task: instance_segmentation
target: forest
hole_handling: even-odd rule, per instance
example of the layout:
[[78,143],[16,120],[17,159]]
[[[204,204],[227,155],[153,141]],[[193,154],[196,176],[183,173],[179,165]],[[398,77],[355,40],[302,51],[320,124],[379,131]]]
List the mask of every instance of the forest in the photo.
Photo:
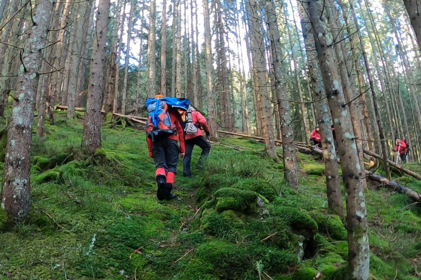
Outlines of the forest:
[[[100,0],[96,1],[0,0],[0,173],[2,177],[0,219],[0,279],[265,279],[290,280],[395,279],[410,280],[421,279],[421,116],[420,104],[421,72],[421,0],[174,0]],[[193,178],[182,177],[183,163],[180,159],[173,190],[177,197],[170,201],[161,201],[156,183],[154,159],[148,155],[147,133],[150,117],[146,102],[158,95],[189,100],[192,107],[206,118],[208,140],[212,148],[203,165],[193,169]],[[201,162],[200,150],[195,148],[192,163]]]

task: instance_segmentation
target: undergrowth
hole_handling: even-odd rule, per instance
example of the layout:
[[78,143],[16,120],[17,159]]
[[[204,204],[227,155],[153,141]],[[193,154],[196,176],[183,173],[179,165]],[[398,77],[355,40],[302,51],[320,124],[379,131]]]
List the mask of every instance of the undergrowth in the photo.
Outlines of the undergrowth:
[[[55,126],[46,125],[47,135],[44,139],[33,138],[31,181],[32,185],[32,210],[26,222],[13,226],[8,223],[4,212],[0,209],[0,279],[260,279],[280,279],[301,280],[312,279],[318,275],[320,279],[346,279],[347,233],[342,221],[328,211],[327,206],[323,164],[313,156],[299,154],[300,180],[300,191],[291,190],[283,181],[283,166],[266,159],[263,145],[253,140],[222,138],[213,148],[203,170],[193,170],[194,178],[187,179],[177,175],[176,182],[178,199],[168,202],[157,201],[153,161],[148,155],[144,132],[130,127],[104,124],[102,138],[103,148],[90,158],[80,152],[82,127],[78,120],[66,120],[65,113],[57,113]],[[421,270],[420,207],[405,196],[375,185],[370,185],[366,191],[370,230],[371,260],[370,275],[371,279],[418,279],[417,274]],[[421,182],[403,176],[397,181],[417,191],[421,191]],[[195,148],[193,164],[197,163],[200,149]],[[4,166],[0,162],[0,173]]]

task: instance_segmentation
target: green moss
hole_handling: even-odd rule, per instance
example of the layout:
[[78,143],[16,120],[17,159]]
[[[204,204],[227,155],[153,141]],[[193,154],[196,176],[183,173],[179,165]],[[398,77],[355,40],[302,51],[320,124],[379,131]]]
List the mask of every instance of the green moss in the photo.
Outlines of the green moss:
[[274,215],[278,216],[285,220],[292,228],[293,230],[297,231],[301,234],[308,238],[308,237],[313,236],[316,234],[318,227],[317,223],[313,219],[311,216],[297,208],[281,206],[272,206],[270,212]]
[[231,188],[221,188],[213,195],[217,198],[217,202],[215,207],[218,212],[222,212],[227,210],[244,211],[249,211],[255,208],[256,198],[257,200],[257,194],[254,192],[243,190]]
[[0,162],[4,162],[6,149],[7,141],[7,130],[5,129],[1,130],[0,131]]
[[323,213],[315,211],[313,211],[309,213],[311,217],[315,220],[318,225],[318,229],[332,238],[336,240],[347,240],[347,232],[342,222],[337,215],[330,215]]
[[292,279],[297,280],[313,280],[316,275],[319,272],[313,268],[309,267],[303,267],[294,273]]
[[196,191],[195,195],[195,199],[196,201],[199,205],[203,203],[203,201],[209,197],[209,192],[206,188],[202,186]]
[[35,182],[38,184],[40,184],[48,182],[54,182],[59,181],[61,177],[61,173],[56,170],[47,170],[47,171],[43,173],[36,177]]
[[324,164],[312,164],[306,163],[303,167],[302,169],[307,173],[305,174],[312,175],[319,175],[319,176],[323,175],[325,168]]

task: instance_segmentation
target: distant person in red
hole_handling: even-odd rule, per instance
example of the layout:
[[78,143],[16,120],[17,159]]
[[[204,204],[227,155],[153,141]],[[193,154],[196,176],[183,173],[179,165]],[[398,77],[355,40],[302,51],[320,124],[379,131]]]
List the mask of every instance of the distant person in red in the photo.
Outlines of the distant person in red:
[[321,148],[322,146],[321,142],[320,129],[318,125],[316,125],[316,128],[311,132],[310,137],[310,141],[312,145],[316,145]]
[[396,141],[396,145],[394,149],[393,148],[393,152],[398,152],[403,163],[406,163],[406,159],[408,152],[408,144],[406,140],[404,139],[402,140],[397,138]]

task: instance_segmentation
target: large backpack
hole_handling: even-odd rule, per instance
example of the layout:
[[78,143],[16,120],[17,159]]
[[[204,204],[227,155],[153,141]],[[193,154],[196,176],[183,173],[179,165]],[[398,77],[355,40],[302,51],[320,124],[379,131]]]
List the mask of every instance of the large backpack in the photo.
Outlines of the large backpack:
[[193,135],[197,133],[198,131],[198,127],[194,124],[192,115],[192,111],[190,107],[186,112],[186,124],[184,130],[184,132],[188,135]]
[[176,134],[176,128],[171,119],[169,112],[169,108],[181,108],[187,110],[190,103],[188,100],[175,98],[157,98],[153,99],[149,98],[146,103],[146,106],[149,113],[148,119],[146,127],[147,136],[152,139],[152,141],[156,138],[165,137],[169,135]]

